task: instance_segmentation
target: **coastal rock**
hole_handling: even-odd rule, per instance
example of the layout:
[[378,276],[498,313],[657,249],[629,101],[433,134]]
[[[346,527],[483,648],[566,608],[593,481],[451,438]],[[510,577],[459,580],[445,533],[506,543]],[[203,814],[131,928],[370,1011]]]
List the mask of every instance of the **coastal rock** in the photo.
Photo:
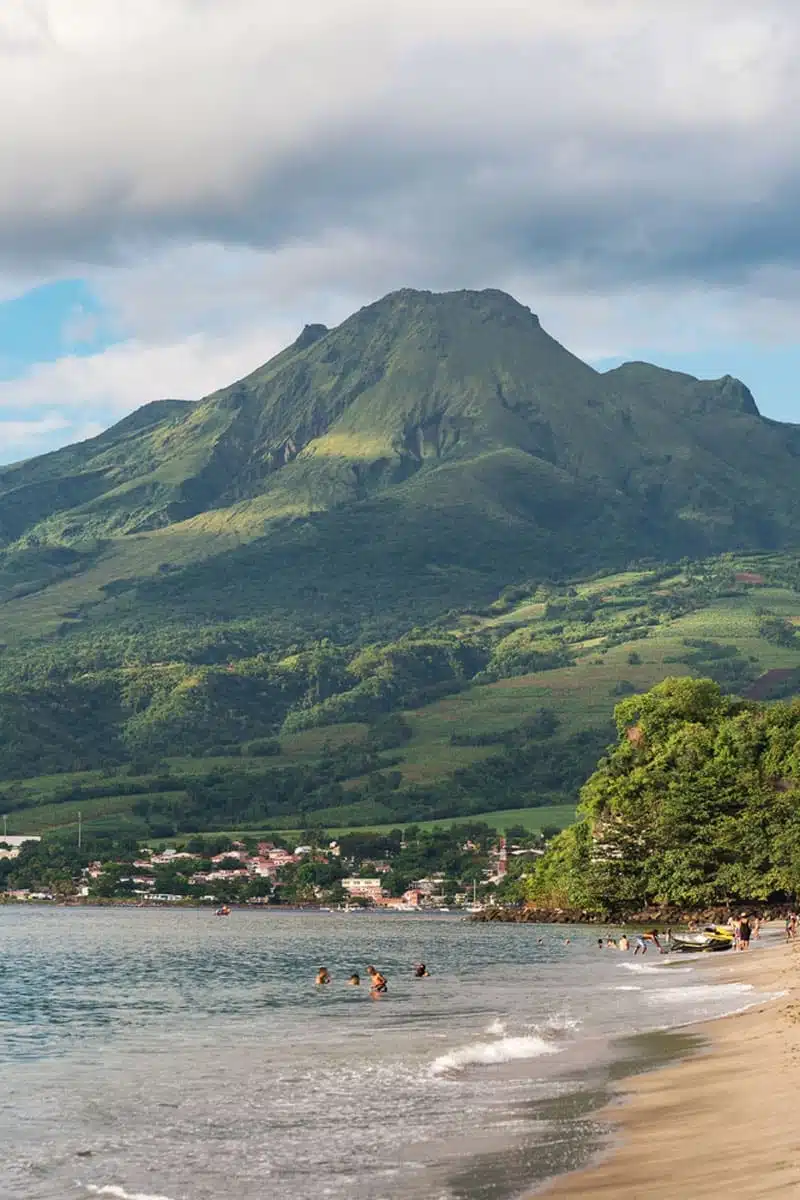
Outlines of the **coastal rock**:
[[509,922],[557,924],[595,923],[604,919],[599,915],[576,909],[546,908],[532,907],[516,908],[493,906],[471,915],[468,920],[476,922]]

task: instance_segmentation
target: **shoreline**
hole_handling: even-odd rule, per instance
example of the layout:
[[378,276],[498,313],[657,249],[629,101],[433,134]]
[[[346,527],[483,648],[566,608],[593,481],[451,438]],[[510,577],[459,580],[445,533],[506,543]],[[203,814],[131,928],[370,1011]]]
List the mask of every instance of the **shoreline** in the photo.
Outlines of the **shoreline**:
[[716,1200],[723,1195],[748,1200],[782,1194],[800,1194],[800,1138],[795,1115],[800,1076],[800,942],[737,953],[735,962],[726,956],[703,963],[711,982],[750,983],[757,992],[783,993],[717,1020],[681,1027],[702,1039],[698,1049],[678,1062],[641,1075],[626,1076],[613,1087],[613,1100],[595,1116],[608,1127],[612,1139],[600,1159],[580,1170],[553,1179],[533,1194],[559,1200],[675,1200]]

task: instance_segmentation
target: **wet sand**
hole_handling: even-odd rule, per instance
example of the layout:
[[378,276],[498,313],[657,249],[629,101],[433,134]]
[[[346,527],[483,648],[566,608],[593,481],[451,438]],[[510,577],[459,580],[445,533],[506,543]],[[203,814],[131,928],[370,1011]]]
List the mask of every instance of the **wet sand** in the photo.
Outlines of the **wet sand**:
[[617,1140],[605,1162],[556,1180],[543,1191],[548,1198],[578,1200],[750,1200],[757,1198],[800,1196],[800,1122],[797,1108],[800,1088],[800,943],[765,949],[759,948],[734,956],[730,952],[708,962],[709,973],[716,981],[750,983],[760,992],[785,992],[782,996],[735,1015],[692,1029],[703,1036],[706,1048],[682,1063],[620,1083],[618,1100],[601,1114],[613,1125]]

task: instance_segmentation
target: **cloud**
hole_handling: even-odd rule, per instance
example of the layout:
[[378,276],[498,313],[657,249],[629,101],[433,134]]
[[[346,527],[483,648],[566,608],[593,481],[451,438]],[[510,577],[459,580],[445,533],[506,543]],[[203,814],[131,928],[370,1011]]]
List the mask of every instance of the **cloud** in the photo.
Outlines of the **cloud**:
[[799,93],[795,65],[800,19],[795,0],[708,0],[657,5],[634,0],[495,1],[490,7],[475,0],[304,0],[230,0],[223,5],[197,0],[52,0],[14,4],[4,40],[0,23],[0,261],[33,269],[68,262],[128,262],[171,243],[208,242],[274,251],[295,240],[315,240],[354,230],[378,246],[396,240],[439,261],[443,277],[453,273],[466,251],[485,272],[524,262],[531,270],[560,268],[582,284],[671,276],[726,277],[800,252],[794,214],[798,183],[793,128]]
[[11,462],[36,450],[40,445],[54,438],[58,441],[63,440],[64,432],[71,429],[71,422],[63,414],[51,413],[30,420],[18,419],[5,420],[0,417],[0,463]]
[[[283,347],[272,332],[249,330],[227,340],[197,334],[174,344],[149,346],[135,341],[119,343],[98,354],[85,356],[66,356],[49,363],[38,364],[17,379],[0,381],[0,420],[4,411],[17,413],[45,408],[69,414],[71,421],[92,412],[102,412],[112,420],[156,398],[199,399],[209,391],[226,384],[254,368]],[[31,437],[37,422],[31,421]],[[27,423],[23,421],[18,424],[20,431]],[[68,421],[62,417],[62,428]]]

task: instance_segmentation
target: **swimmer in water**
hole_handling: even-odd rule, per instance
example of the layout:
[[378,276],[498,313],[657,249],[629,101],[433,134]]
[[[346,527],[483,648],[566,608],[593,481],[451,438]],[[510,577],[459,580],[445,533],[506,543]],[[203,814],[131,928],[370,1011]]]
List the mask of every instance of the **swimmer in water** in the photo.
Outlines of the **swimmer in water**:
[[358,973],[353,973],[348,980],[348,986],[360,986],[360,977]]
[[603,949],[604,947],[604,943],[602,937],[597,939],[597,945],[599,949]]
[[422,978],[429,977],[429,973],[425,964],[423,963],[419,963],[414,966],[414,974],[416,978]]
[[372,965],[367,967],[367,972],[370,978],[370,995],[374,998],[386,994],[388,989],[386,978]]
[[327,968],[321,966],[318,970],[315,982],[317,986],[326,985],[331,983],[331,977]]

